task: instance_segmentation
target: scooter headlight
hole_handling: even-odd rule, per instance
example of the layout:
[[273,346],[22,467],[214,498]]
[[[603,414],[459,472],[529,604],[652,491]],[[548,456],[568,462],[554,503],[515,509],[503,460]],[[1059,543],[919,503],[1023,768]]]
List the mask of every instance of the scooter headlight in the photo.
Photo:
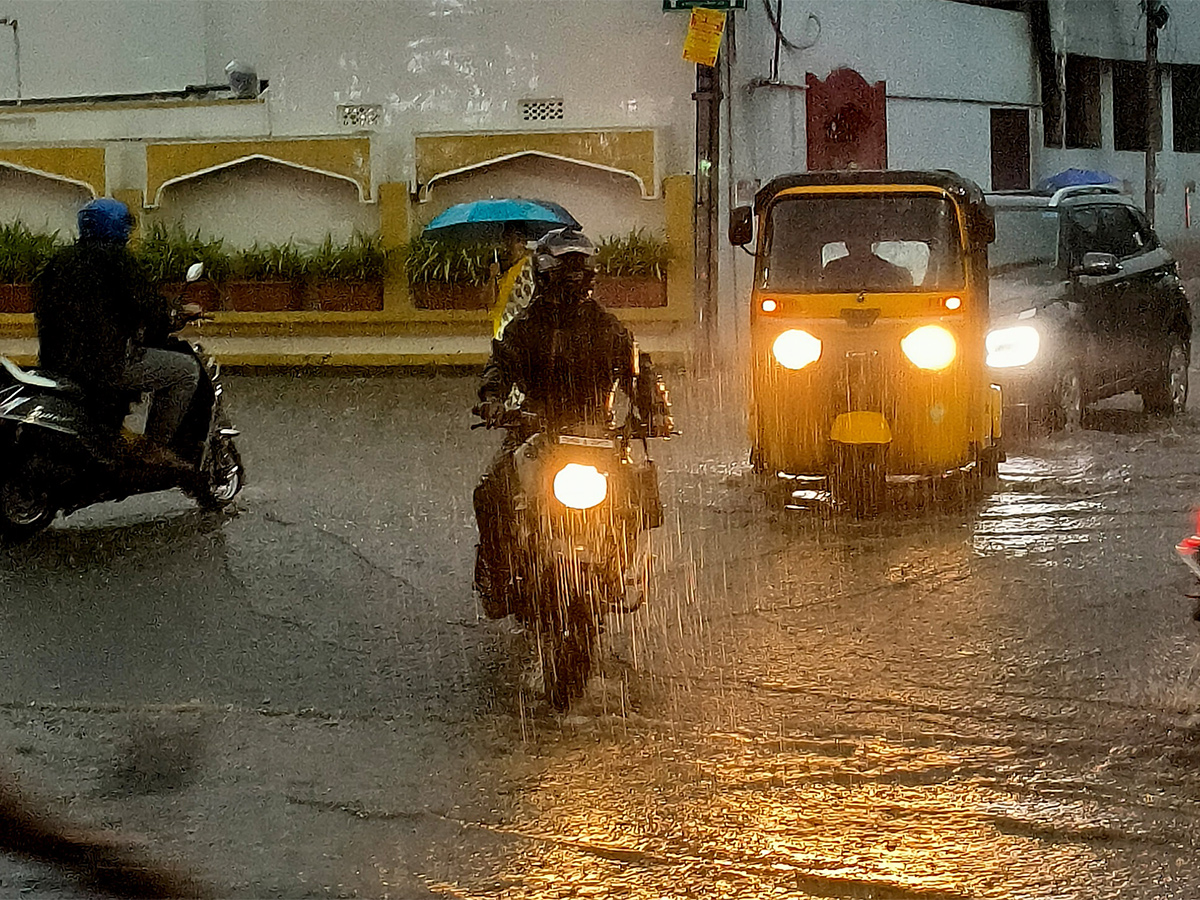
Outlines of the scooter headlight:
[[607,495],[607,476],[599,471],[593,466],[574,463],[568,463],[554,477],[553,488],[554,496],[567,507],[582,510],[589,509],[603,502]]
[[799,370],[817,361],[820,357],[822,349],[821,340],[802,330],[793,329],[782,332],[775,340],[772,347],[773,354],[778,363],[786,369]]
[[900,341],[902,349],[911,362],[922,369],[935,371],[947,368],[955,360],[957,349],[957,342],[954,336],[949,330],[937,325],[927,325],[915,329]]
[[1040,334],[1034,326],[1021,325],[996,329],[988,333],[986,340],[987,357],[986,362],[990,368],[1009,368],[1027,365],[1037,357],[1040,349]]

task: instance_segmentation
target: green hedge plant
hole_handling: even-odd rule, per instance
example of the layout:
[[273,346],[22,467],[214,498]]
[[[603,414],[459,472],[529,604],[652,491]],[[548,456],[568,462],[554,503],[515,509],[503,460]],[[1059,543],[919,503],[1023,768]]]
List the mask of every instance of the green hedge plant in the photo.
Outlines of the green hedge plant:
[[201,238],[199,232],[188,234],[180,225],[172,228],[156,222],[145,233],[137,243],[134,249],[135,254],[154,282],[169,283],[184,281],[188,267],[196,262],[204,263],[204,277],[213,281],[222,281],[229,277],[231,267],[229,254],[224,251],[222,239],[205,240]]
[[331,234],[309,255],[307,275],[319,280],[342,280],[354,282],[376,282],[384,279],[395,255],[394,251],[384,248],[381,237],[356,232],[345,245],[334,244]]
[[0,283],[27,283],[33,280],[56,250],[61,246],[57,231],[53,233],[36,232],[18,220],[0,226]]
[[671,255],[669,245],[664,241],[646,232],[644,228],[636,228],[626,235],[605,237],[600,240],[597,251],[597,267],[599,274],[617,277],[631,277],[664,280]]
[[427,238],[416,238],[405,247],[402,255],[404,270],[410,284],[466,284],[478,287],[488,284],[492,276],[492,268],[496,253],[495,247],[488,244],[463,244],[446,242]]

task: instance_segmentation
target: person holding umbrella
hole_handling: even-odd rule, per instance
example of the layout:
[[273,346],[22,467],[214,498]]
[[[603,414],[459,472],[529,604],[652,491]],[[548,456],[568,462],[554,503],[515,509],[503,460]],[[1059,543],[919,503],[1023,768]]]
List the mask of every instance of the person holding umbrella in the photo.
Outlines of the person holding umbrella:
[[551,230],[564,227],[581,228],[579,222],[561,205],[551,201],[521,198],[490,198],[453,205],[437,216],[423,229],[423,237],[459,243],[488,243],[496,246],[496,263],[499,268],[496,300],[491,309],[494,337],[499,338],[507,325],[532,299],[534,288],[533,272],[529,265],[528,243],[540,238]]

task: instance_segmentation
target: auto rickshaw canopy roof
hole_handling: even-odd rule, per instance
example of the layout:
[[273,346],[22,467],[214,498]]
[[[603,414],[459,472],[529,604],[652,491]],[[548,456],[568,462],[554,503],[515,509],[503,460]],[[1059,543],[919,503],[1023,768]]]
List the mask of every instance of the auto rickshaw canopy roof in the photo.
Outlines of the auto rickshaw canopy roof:
[[964,208],[969,238],[972,244],[982,247],[994,240],[995,235],[993,215],[982,190],[975,182],[949,170],[840,170],[787,174],[778,176],[767,183],[755,195],[755,213],[760,216],[771,201],[782,192],[797,188],[843,186],[849,189],[859,186],[895,186],[901,189],[908,186],[930,186],[944,190]]

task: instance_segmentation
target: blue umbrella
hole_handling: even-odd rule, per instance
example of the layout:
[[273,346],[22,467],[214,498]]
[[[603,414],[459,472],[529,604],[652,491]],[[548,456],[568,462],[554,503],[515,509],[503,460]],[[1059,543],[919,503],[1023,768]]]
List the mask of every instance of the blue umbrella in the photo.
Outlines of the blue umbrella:
[[428,237],[453,238],[460,240],[498,238],[508,229],[517,229],[530,238],[537,238],[553,229],[566,226],[580,227],[578,221],[561,205],[548,201],[519,198],[494,198],[463,203],[452,206],[437,216],[425,227],[423,234]]
[[1073,168],[1069,168],[1061,172],[1043,179],[1038,184],[1038,192],[1051,193],[1065,187],[1081,185],[1101,185],[1118,184],[1119,180],[1106,172]]

